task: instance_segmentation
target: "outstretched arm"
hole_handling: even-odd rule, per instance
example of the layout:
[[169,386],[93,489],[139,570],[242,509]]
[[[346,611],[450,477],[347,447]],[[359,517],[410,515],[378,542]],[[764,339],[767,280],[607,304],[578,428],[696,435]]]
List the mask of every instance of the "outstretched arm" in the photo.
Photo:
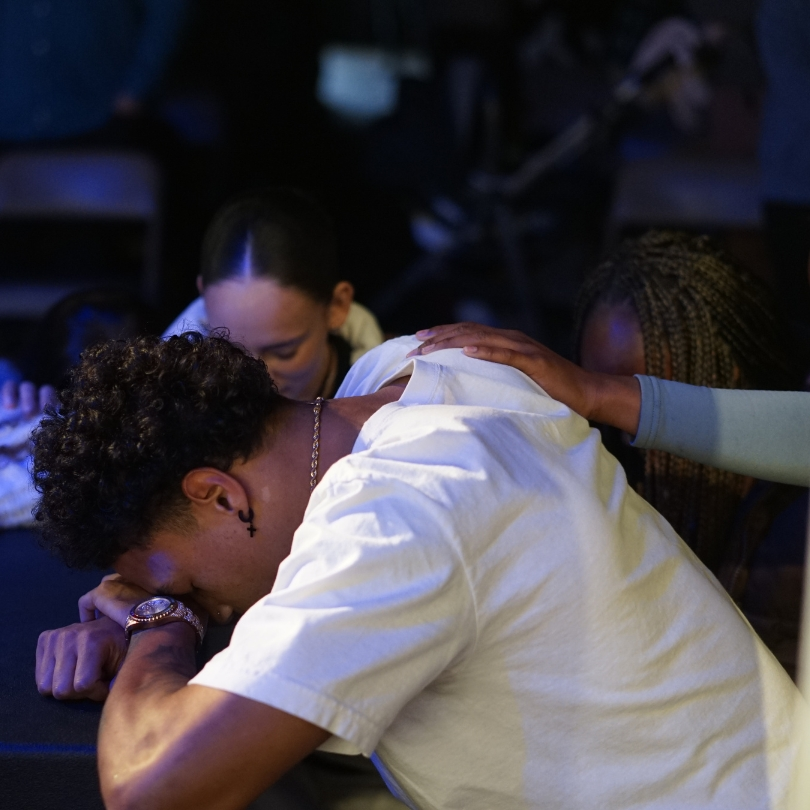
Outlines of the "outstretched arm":
[[766,480],[801,486],[810,485],[810,393],[793,391],[726,390],[695,386],[641,375],[642,405],[640,422],[634,445],[644,448],[661,450],[722,469]]
[[417,333],[425,342],[411,354],[424,354],[443,348],[462,348],[466,355],[510,365],[524,372],[553,397],[586,418],[619,428],[635,437],[634,445],[647,449],[657,449],[732,472],[778,482],[806,486],[810,483],[810,393],[803,392],[748,391],[712,389],[642,376],[635,378],[589,373],[519,332],[465,323],[438,327]]

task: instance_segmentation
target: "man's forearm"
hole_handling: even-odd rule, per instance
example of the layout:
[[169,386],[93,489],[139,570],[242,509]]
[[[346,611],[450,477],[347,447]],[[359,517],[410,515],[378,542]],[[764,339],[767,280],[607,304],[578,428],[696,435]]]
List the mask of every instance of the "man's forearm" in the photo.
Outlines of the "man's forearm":
[[177,622],[134,633],[125,661],[116,681],[116,689],[112,705],[116,707],[119,699],[127,706],[133,697],[138,699],[141,703],[145,700],[162,700],[178,691],[196,674],[195,651],[196,636],[193,628],[185,622]]
[[129,796],[144,789],[143,781],[148,780],[154,789],[159,789],[161,780],[171,777],[173,757],[169,749],[178,731],[177,715],[180,702],[179,695],[195,672],[195,631],[183,621],[135,633],[124,663],[118,675],[103,712],[99,735],[99,768],[103,795],[108,807],[130,807]]
[[107,810],[199,810],[239,810],[330,736],[326,731],[272,707],[215,689],[187,684],[195,672],[194,654],[195,631],[183,621],[137,632],[104,709],[99,739],[99,767],[102,789]]

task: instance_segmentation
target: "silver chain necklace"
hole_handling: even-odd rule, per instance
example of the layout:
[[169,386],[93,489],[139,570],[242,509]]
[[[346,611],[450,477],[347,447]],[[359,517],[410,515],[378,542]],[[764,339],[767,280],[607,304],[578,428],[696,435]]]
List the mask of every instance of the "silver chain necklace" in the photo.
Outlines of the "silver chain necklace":
[[321,413],[325,398],[318,396],[313,404],[314,422],[314,428],[311,459],[310,480],[310,492],[312,492],[317,484],[319,456]]

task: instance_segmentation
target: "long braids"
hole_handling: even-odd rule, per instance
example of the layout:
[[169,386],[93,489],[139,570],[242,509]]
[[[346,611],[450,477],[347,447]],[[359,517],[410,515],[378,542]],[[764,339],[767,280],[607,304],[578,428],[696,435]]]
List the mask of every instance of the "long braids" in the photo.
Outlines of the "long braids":
[[[575,353],[579,353],[585,320],[597,304],[631,303],[641,323],[647,375],[718,388],[748,388],[789,389],[797,383],[788,356],[788,339],[770,294],[761,282],[734,264],[707,238],[680,233],[652,231],[640,238],[627,240],[587,278],[578,298]],[[712,570],[720,563],[733,516],[745,492],[746,478],[670,455],[662,451],[646,451],[641,494],[659,510]]]

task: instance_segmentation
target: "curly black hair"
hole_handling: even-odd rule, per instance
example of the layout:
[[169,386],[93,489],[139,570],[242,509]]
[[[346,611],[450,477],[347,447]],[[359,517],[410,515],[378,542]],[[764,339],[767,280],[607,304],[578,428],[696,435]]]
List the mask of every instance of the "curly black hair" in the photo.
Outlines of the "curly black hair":
[[209,337],[189,332],[164,340],[153,336],[103,343],[86,350],[69,377],[69,386],[59,393],[59,405],[47,411],[33,437],[33,471],[35,486],[42,495],[33,514],[41,527],[43,544],[70,566],[80,568],[108,568],[123,552],[147,545],[155,529],[188,526],[193,521],[180,485],[186,473],[195,468],[210,466],[227,472],[237,459],[248,459],[259,450],[275,415],[281,413],[284,403],[264,364],[219,333]]

